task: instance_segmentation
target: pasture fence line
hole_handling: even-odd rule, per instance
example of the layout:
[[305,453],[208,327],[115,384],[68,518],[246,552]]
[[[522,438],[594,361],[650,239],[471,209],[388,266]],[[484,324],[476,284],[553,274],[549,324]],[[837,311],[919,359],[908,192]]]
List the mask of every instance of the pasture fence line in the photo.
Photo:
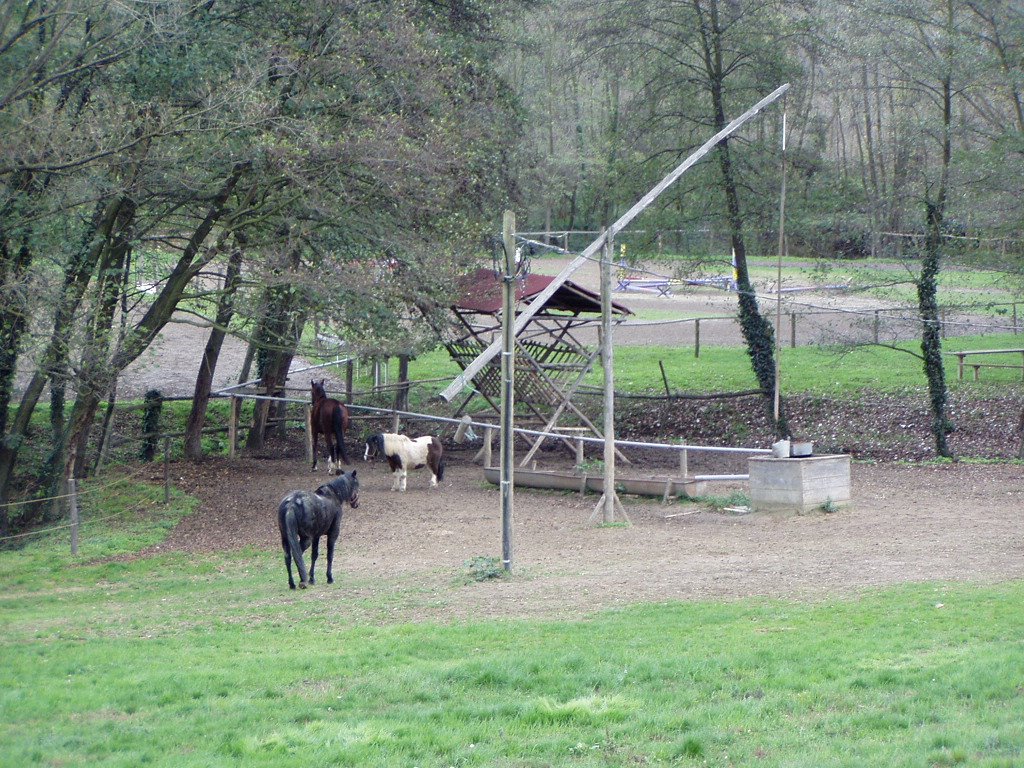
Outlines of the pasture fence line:
[[[786,327],[780,329],[781,334],[788,333],[788,345],[791,349],[799,346],[798,339],[803,339],[803,345],[855,343],[869,342],[876,344],[901,340],[917,340],[911,333],[916,333],[925,321],[918,316],[909,314],[905,308],[893,307],[863,309],[819,308],[784,312],[783,316],[787,317]],[[949,305],[940,309],[939,325],[942,338],[989,333],[1011,333],[1018,336],[1022,331],[1017,302],[977,305],[982,308],[1009,307],[1010,323],[982,322],[974,318],[956,319],[954,312],[967,312],[973,305]],[[702,340],[700,331],[710,323],[730,323],[739,331],[739,318],[735,315],[711,315],[699,317],[690,317],[659,320],[620,321],[615,328],[627,330],[641,328],[693,324],[693,344],[694,357],[700,357]],[[842,316],[851,317],[862,321],[841,333],[829,325],[828,319]]]

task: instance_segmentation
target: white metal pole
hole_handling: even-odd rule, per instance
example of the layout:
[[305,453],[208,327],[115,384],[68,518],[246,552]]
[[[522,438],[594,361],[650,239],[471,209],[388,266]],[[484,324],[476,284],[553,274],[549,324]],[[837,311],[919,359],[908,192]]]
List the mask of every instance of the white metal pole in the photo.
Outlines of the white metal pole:
[[602,352],[604,391],[603,405],[604,409],[604,492],[603,519],[606,524],[614,521],[616,496],[615,483],[614,389],[613,350],[611,323],[611,268],[614,255],[614,241],[612,237],[607,237],[602,251],[601,274]]
[[777,426],[780,417],[781,369],[781,320],[782,260],[785,247],[785,211],[786,189],[786,113],[783,109],[782,126],[782,172],[780,199],[779,234],[777,265],[776,301],[775,354],[774,418]]

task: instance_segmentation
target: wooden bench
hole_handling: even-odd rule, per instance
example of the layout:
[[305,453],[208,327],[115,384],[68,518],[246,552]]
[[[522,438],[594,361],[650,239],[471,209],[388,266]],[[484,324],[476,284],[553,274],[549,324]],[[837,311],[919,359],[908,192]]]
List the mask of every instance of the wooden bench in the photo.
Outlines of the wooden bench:
[[635,290],[656,293],[660,296],[671,296],[671,281],[666,278],[640,278],[624,277],[619,279],[616,290],[624,291]]
[[[969,350],[950,352],[946,353],[956,356],[958,360],[958,379],[963,380],[964,369],[965,363],[974,369],[973,381],[980,381],[980,368],[1007,368],[1021,370],[1022,374],[1022,380],[1024,380],[1024,348],[1011,349]],[[1011,364],[967,361],[966,357],[977,355],[994,355],[997,354],[1018,354],[1022,356],[1021,364]]]
[[620,261],[617,266],[616,275],[617,284],[615,290],[622,291],[637,290],[656,294],[660,296],[670,296],[672,280],[669,276],[648,271],[638,267],[629,266],[624,261]]
[[629,267],[624,264],[620,263],[616,275],[617,284],[615,290],[620,291],[634,290],[655,293],[660,296],[671,296],[673,287],[687,286],[704,287],[714,287],[723,290],[737,290],[735,280],[728,276],[715,276],[704,278],[688,278],[678,279],[637,268]]

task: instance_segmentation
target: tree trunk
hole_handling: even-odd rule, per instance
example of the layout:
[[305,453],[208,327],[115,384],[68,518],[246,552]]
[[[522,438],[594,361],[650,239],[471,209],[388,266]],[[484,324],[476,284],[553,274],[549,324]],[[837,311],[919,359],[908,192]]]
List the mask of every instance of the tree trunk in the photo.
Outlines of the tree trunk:
[[124,198],[119,198],[106,204],[99,204],[94,218],[94,225],[88,232],[76,257],[72,259],[66,270],[64,283],[55,313],[51,338],[40,365],[24,391],[9,432],[0,446],[0,504],[6,503],[10,497],[10,485],[20,448],[27,434],[31,417],[48,380],[51,388],[51,432],[53,445],[49,462],[56,467],[64,465],[62,456],[64,437],[64,395],[69,353],[68,339],[76,312],[92,277],[98,260],[109,243]]
[[216,317],[204,351],[194,390],[193,403],[187,423],[184,440],[184,454],[187,459],[197,460],[202,457],[201,433],[205,424],[213,377],[226,333],[234,313],[233,308],[234,300],[240,280],[243,251],[238,247],[233,250],[227,266],[224,285]]
[[[160,293],[128,335],[125,341],[108,360],[107,356],[98,359],[99,345],[87,343],[86,357],[83,362],[80,390],[72,412],[66,444],[70,447],[65,463],[65,476],[70,477],[82,460],[82,449],[101,397],[113,379],[144,351],[170,319],[186,287],[209,259],[198,259],[199,252],[208,235],[224,213],[226,203],[242,175],[250,166],[246,163],[237,163],[211,203],[204,218],[198,225],[186,244],[178,261],[168,276]],[[109,334],[109,318],[102,327],[95,325],[93,333]],[[115,243],[110,250],[120,251],[120,244]]]
[[[727,206],[727,218],[736,269],[739,311],[741,328],[759,385],[765,394],[765,403],[774,415],[775,364],[774,359],[775,338],[771,323],[760,314],[756,296],[750,282],[743,231],[743,218],[739,202],[738,187],[732,167],[729,139],[724,139],[716,149]],[[722,130],[727,124],[724,101],[725,73],[720,45],[722,33],[719,22],[717,0],[711,0],[705,9],[695,0],[694,7],[701,19],[700,32],[704,61],[712,103],[716,131]],[[776,433],[783,437],[787,431],[786,419],[780,405],[779,421],[775,424]]]
[[925,253],[923,259],[922,270],[917,284],[919,308],[922,325],[922,339],[921,346],[932,414],[932,430],[937,454],[942,457],[953,457],[946,438],[952,427],[946,413],[948,395],[945,378],[941,344],[941,324],[937,298],[937,278],[939,271],[942,214],[934,204],[928,204],[929,219]]

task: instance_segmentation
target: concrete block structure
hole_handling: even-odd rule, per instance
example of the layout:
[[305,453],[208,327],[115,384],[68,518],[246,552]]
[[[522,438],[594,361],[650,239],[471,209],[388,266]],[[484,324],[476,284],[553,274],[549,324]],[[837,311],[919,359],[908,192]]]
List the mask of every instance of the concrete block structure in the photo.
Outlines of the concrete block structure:
[[754,511],[804,513],[819,510],[828,502],[838,508],[850,507],[851,501],[850,458],[849,454],[838,454],[795,458],[777,458],[762,456],[751,457],[748,461],[751,506]]

